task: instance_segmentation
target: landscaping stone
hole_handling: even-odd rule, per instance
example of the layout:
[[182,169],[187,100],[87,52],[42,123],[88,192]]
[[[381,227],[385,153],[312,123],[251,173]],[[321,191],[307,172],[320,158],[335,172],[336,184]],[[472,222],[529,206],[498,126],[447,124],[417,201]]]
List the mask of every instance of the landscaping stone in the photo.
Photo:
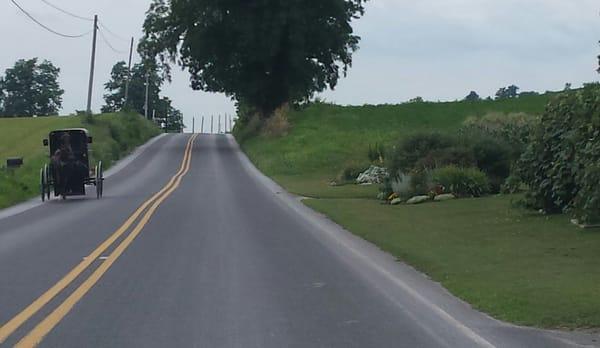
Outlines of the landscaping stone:
[[457,197],[452,194],[442,194],[435,196],[434,201],[438,201],[438,202],[451,200],[456,199],[456,198]]
[[416,196],[414,197],[413,197],[406,202],[408,204],[418,204],[423,203],[430,200],[430,197],[428,196]]
[[392,205],[397,205],[402,203],[402,199],[398,198],[393,199],[390,203]]
[[356,184],[379,184],[383,183],[384,179],[388,177],[388,172],[386,168],[376,166],[372,165],[367,170],[360,174],[356,180]]

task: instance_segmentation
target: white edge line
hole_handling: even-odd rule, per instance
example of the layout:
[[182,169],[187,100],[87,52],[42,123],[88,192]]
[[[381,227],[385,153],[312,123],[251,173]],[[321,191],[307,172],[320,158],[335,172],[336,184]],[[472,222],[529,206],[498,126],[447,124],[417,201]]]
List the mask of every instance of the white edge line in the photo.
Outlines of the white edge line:
[[[345,240],[339,238],[321,223],[319,221],[320,217],[311,210],[303,205],[299,207],[299,202],[284,195],[276,195],[285,203],[295,211],[304,215],[309,211],[314,213],[314,219],[308,219],[309,223],[343,245],[351,252],[365,262],[372,268],[400,287],[410,295],[429,308],[441,318],[458,329],[467,337],[483,347],[494,348],[496,347],[473,330],[456,319],[447,312],[435,304],[429,301],[407,284],[382,267],[376,262],[362,253],[351,245]],[[276,188],[276,192],[287,192],[271,179],[266,176],[256,168],[243,152],[233,137],[229,135],[229,141],[234,147],[238,149],[237,153],[245,167],[256,174],[257,176],[267,189],[273,191],[272,188]],[[343,230],[338,224],[334,225]]]

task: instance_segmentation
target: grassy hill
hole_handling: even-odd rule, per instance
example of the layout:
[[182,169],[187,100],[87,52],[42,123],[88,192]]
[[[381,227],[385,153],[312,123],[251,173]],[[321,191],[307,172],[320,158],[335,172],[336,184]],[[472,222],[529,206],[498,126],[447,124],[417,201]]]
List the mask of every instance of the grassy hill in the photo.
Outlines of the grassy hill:
[[[42,139],[47,138],[49,132],[56,129],[80,127],[87,128],[95,139],[91,149],[91,155],[93,159],[100,160],[108,167],[115,161],[152,137],[160,132],[158,128],[138,115],[117,113],[119,114],[105,114],[92,117],[78,116],[56,117],[20,118],[0,118],[0,159],[1,163],[0,178],[0,209],[37,195],[39,191],[39,169],[48,159],[48,149],[42,146]],[[12,172],[8,172],[4,167],[6,163],[6,157],[24,157],[24,166]]]
[[511,100],[470,102],[436,103],[351,107],[317,104],[300,111],[292,111],[289,116],[291,127],[288,136],[276,137],[257,135],[243,141],[242,148],[259,168],[291,192],[316,199],[304,200],[305,204],[329,217],[349,230],[420,270],[475,307],[500,319],[520,324],[550,328],[579,328],[600,327],[600,253],[600,233],[596,230],[582,230],[570,224],[568,216],[547,216],[523,209],[513,203],[521,197],[510,195],[458,200],[413,206],[405,205],[394,206],[382,205],[375,198],[377,187],[350,185],[331,187],[329,183],[343,167],[355,163],[368,163],[367,154],[369,144],[380,142],[390,146],[407,134],[422,130],[453,131],[469,116],[479,116],[492,112],[523,112],[541,115],[551,95],[542,95]]
[[278,138],[271,138],[260,136],[249,139],[242,144],[244,149],[257,166],[264,172],[296,194],[312,197],[374,197],[373,188],[357,187],[348,187],[342,190],[330,187],[329,183],[341,169],[349,165],[368,163],[367,153],[369,145],[378,142],[390,146],[404,135],[423,130],[451,131],[457,129],[468,116],[480,116],[492,112],[524,112],[534,114],[541,114],[550,98],[549,94],[522,98],[496,101],[427,103],[414,103],[398,105],[360,106],[345,107],[327,104],[315,104],[304,110],[291,112],[289,118],[292,128],[289,136]]

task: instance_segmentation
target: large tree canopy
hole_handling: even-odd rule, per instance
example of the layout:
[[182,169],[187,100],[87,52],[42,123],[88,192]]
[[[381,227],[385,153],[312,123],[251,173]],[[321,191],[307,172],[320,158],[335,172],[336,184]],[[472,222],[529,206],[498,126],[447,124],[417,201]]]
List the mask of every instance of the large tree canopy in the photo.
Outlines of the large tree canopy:
[[149,9],[144,25],[145,36],[139,46],[139,51],[149,59],[159,58],[159,62],[168,74],[170,63],[176,62],[191,72],[191,84],[194,89],[224,93],[238,101],[250,105],[263,115],[267,115],[286,102],[306,100],[316,92],[335,87],[341,74],[345,75],[352,62],[352,53],[358,49],[359,37],[353,34],[351,21],[360,17],[364,12],[364,0],[218,0],[154,0]]
[[22,59],[17,61],[13,67],[6,70],[4,77],[0,79],[0,115],[9,117],[20,116],[31,116],[36,115],[40,116],[55,115],[61,107],[62,103],[62,96],[64,92],[59,86],[58,79],[60,69],[56,67],[50,62],[46,60],[39,63],[37,57],[27,60]]

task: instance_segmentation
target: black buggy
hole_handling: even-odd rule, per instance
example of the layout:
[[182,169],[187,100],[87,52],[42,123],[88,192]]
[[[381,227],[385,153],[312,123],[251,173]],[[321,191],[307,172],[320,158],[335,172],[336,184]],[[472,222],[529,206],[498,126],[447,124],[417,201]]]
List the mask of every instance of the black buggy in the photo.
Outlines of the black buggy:
[[55,197],[81,196],[86,194],[85,185],[94,185],[96,190],[96,195],[98,199],[102,197],[104,180],[102,162],[98,161],[93,172],[90,169],[90,165],[88,145],[92,143],[92,138],[86,129],[79,128],[77,129],[67,129],[52,131],[49,135],[48,139],[43,139],[43,145],[49,147],[49,154],[50,162],[43,167],[40,172],[40,185],[42,201],[49,200],[53,188]]

